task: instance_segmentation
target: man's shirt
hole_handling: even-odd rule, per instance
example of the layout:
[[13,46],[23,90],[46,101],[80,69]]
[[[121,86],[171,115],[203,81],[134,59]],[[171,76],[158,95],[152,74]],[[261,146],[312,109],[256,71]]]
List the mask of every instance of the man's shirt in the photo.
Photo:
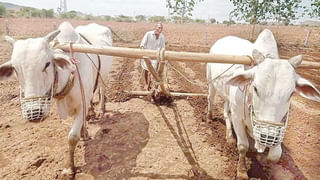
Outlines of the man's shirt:
[[165,48],[165,39],[163,34],[161,33],[160,32],[159,37],[157,40],[156,37],[154,29],[153,31],[150,31],[145,34],[141,42],[140,47],[142,46],[146,49],[158,50],[156,49],[160,48]]

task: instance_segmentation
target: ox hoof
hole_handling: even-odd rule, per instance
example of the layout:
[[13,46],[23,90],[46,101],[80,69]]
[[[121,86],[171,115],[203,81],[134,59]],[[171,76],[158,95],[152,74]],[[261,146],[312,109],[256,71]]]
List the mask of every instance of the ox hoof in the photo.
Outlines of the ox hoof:
[[92,110],[91,107],[88,112],[87,119],[87,121],[91,119],[92,120],[94,120],[96,118],[96,114],[93,108]]
[[236,142],[235,138],[231,137],[226,137],[227,142],[229,145],[236,146]]
[[81,131],[80,135],[82,140],[85,141],[90,140],[90,138],[88,130],[84,128],[82,128]]
[[60,174],[59,173],[58,179],[61,180],[73,180],[75,176],[75,174],[73,170],[71,169],[73,168],[64,168]]
[[98,119],[107,118],[108,117],[107,112],[108,111],[103,111],[97,114],[99,115],[98,116],[97,115]]

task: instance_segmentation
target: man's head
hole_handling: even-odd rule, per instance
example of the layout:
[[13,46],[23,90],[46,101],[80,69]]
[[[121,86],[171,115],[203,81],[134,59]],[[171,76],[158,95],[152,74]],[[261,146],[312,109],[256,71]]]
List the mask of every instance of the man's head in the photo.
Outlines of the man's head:
[[156,34],[160,34],[162,32],[163,28],[163,27],[162,23],[157,23],[155,26],[155,32]]

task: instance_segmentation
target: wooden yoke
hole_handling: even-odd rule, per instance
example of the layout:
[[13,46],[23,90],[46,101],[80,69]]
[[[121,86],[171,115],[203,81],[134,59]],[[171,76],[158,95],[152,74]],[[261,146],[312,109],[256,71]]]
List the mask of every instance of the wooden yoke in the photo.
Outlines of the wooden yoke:
[[143,56],[144,62],[145,60],[146,65],[148,68],[148,69],[157,82],[160,86],[161,91],[166,95],[169,96],[170,94],[165,87],[163,81],[161,77],[159,77],[156,71],[151,64],[150,59],[149,57]]

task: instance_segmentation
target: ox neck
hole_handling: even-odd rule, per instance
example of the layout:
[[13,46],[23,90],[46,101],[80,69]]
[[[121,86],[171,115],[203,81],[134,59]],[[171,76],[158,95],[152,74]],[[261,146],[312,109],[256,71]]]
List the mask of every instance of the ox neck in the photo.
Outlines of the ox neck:
[[[67,86],[70,86],[71,80],[72,72],[66,70],[62,70],[58,68],[55,67],[55,73],[54,71],[55,76],[54,85],[55,98],[56,98],[62,97],[59,94],[61,94],[61,92],[63,96],[66,92],[63,91],[66,91]],[[68,90],[67,88],[68,92],[70,89]],[[72,85],[73,87],[73,84]],[[58,94],[58,97],[57,96]]]

